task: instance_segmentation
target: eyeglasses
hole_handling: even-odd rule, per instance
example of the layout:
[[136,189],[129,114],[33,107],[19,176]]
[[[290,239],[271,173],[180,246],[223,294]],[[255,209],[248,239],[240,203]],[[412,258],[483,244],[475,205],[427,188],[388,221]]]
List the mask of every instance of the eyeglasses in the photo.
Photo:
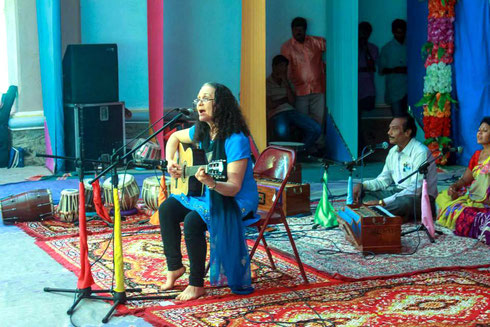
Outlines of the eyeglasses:
[[213,101],[215,99],[212,99],[204,97],[205,98],[197,99],[193,100],[193,104],[196,106],[198,105],[200,101],[202,101],[204,105],[205,104],[209,102],[209,101]]

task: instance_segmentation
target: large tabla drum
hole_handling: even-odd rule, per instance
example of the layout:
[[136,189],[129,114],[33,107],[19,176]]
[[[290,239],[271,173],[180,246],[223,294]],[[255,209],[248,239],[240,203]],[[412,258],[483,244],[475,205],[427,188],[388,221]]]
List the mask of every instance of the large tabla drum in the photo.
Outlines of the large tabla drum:
[[38,221],[53,218],[53,211],[52,196],[50,190],[46,189],[37,189],[4,198],[0,200],[0,209],[4,224],[13,224],[17,222]]
[[60,200],[57,210],[57,216],[59,219],[61,221],[70,223],[78,220],[79,212],[79,190],[75,189],[66,189],[61,191]]
[[[140,191],[135,179],[133,175],[127,174],[118,174],[118,191],[120,202],[120,206],[121,210],[126,211],[135,208],[139,197]],[[112,185],[112,177],[104,181],[103,186],[103,191],[106,205],[112,206],[114,205]]]
[[[143,200],[147,207],[153,210],[158,210],[159,205],[158,204],[158,199],[161,187],[161,176],[152,176],[147,178],[143,181],[142,196]],[[170,192],[170,181],[166,183],[167,191]]]

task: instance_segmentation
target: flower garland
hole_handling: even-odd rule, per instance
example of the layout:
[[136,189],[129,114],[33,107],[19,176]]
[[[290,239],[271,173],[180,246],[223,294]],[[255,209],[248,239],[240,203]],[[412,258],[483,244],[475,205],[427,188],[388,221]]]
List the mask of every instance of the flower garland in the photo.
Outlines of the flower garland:
[[[450,137],[451,117],[451,103],[457,102],[451,97],[452,85],[452,72],[450,64],[453,62],[454,44],[454,30],[453,25],[455,13],[454,8],[456,0],[428,0],[429,15],[428,16],[428,41],[422,48],[422,54],[425,59],[426,75],[424,78],[424,97],[415,105],[424,107],[423,118],[423,122],[426,141],[425,142],[435,157],[439,156],[440,152],[443,148],[448,146],[451,141]],[[438,164],[446,164],[449,156],[449,152],[437,161]]]

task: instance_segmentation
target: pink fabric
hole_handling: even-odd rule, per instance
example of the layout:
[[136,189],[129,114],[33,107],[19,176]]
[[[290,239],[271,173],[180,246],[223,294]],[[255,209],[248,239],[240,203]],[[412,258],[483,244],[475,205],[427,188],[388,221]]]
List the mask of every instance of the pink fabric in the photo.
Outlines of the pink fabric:
[[[163,12],[163,0],[147,0],[147,28],[148,50],[148,73],[149,95],[149,107],[150,123],[155,122],[163,116],[164,109],[163,98]],[[165,156],[164,145],[164,137],[163,132],[157,135],[157,140],[160,146],[162,160]],[[164,125],[162,120],[153,127],[155,131]]]
[[430,201],[427,188],[427,182],[424,178],[422,189],[421,205],[422,217],[422,223],[426,228],[431,236],[434,237],[435,235],[434,223],[431,208]]
[[326,81],[325,72],[325,66],[322,57],[326,47],[326,42],[324,38],[315,36],[306,36],[304,43],[301,43],[292,38],[284,43],[281,48],[281,54],[285,56],[289,61],[288,70],[288,75],[295,88],[295,95],[302,96],[315,93],[324,93]]
[[80,252],[80,265],[81,269],[77,285],[77,289],[84,289],[89,287],[94,284],[90,264],[88,260],[88,250],[87,237],[86,226],[85,203],[85,191],[83,182],[79,182],[79,230]]

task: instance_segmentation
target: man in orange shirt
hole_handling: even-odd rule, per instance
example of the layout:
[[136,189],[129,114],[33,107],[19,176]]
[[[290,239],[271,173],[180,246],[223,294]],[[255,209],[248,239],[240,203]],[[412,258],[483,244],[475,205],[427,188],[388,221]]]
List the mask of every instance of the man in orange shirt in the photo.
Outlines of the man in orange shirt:
[[288,72],[289,78],[294,86],[296,98],[295,106],[298,111],[311,117],[315,120],[322,126],[324,126],[325,98],[325,65],[322,57],[326,47],[325,39],[321,37],[306,35],[307,23],[305,18],[297,17],[291,23],[292,37],[281,46],[281,54],[289,60],[289,68]]

